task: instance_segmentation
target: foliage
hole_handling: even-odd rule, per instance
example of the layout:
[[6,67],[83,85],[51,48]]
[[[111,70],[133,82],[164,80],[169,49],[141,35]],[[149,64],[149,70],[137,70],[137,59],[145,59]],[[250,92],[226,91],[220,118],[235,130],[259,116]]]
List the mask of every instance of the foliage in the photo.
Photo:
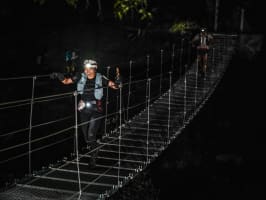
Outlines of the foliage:
[[65,0],[68,5],[73,7],[76,8],[77,6],[77,4],[79,0]]
[[114,7],[114,14],[116,18],[120,20],[124,19],[124,17],[128,15],[129,11],[131,11],[135,14],[137,14],[138,18],[141,20],[148,20],[152,19],[152,13],[147,10],[148,4],[147,0],[115,0]]
[[172,33],[176,33],[185,34],[188,30],[195,29],[199,26],[193,22],[187,21],[181,21],[179,22],[172,23],[174,24],[170,27],[169,31]]
[[[132,13],[137,14],[137,18],[141,20],[141,21],[145,20],[149,20],[152,19],[152,13],[147,10],[148,4],[148,0],[115,0],[113,8],[114,10],[114,14],[117,19],[122,20],[127,16],[129,12],[134,12]],[[79,0],[65,0],[66,4],[72,7],[76,8]],[[33,0],[34,3],[41,5],[45,4],[48,0]]]

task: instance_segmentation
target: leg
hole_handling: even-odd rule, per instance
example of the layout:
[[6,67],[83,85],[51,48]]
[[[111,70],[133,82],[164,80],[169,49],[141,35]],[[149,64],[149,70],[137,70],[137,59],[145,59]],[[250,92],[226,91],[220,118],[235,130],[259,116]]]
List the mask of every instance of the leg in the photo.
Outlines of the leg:
[[197,65],[198,70],[197,68],[199,74],[200,70],[200,63],[201,57],[198,51],[197,57],[197,61],[196,59]]
[[203,70],[205,75],[206,75],[207,69],[207,63],[208,55],[206,52],[203,56]]
[[90,114],[87,113],[83,111],[81,111],[80,114],[80,121],[82,125],[81,126],[82,132],[84,137],[84,141],[87,145],[89,142],[88,133],[89,123],[85,123],[88,122],[90,118]]
[[100,138],[101,137],[100,128],[101,123],[102,119],[101,120],[102,114],[103,113],[100,113],[96,111],[94,111],[90,119],[91,120],[90,125],[88,132],[89,138],[90,141],[95,142],[97,138]]
[[[96,141],[97,137],[96,137],[99,132],[100,127],[101,123],[101,119],[98,118],[102,116],[102,114],[96,111],[94,111],[91,116],[90,121],[90,125],[88,131],[88,138],[91,151],[97,147],[97,143]],[[98,149],[91,154],[91,157],[88,163],[89,167],[94,168],[96,164],[96,160],[98,152]]]
[[199,56],[199,60],[198,69],[201,77],[202,77],[204,73],[203,72],[203,59],[202,52],[200,52]]

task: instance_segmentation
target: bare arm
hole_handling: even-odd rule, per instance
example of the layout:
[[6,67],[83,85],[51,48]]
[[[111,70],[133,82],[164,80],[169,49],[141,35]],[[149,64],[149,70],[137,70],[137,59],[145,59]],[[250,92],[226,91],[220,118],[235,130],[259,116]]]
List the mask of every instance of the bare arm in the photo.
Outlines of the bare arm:
[[74,83],[72,79],[70,78],[66,78],[62,81],[61,82],[65,85],[73,84]]
[[119,86],[112,81],[110,79],[108,82],[108,87],[109,87],[116,90],[119,89]]
[[116,80],[115,82],[111,80],[104,76],[103,77],[104,79],[108,81],[107,84],[107,86],[111,88],[116,90],[119,89],[121,83],[122,83],[120,75],[120,71],[119,67],[116,67]]

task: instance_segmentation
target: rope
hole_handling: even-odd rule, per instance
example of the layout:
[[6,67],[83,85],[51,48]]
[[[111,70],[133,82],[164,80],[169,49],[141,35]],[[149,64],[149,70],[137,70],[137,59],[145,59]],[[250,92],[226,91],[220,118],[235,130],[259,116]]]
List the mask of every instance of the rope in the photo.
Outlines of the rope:
[[160,55],[160,90],[159,88],[160,93],[159,93],[161,96],[162,88],[162,77],[163,63],[163,51],[161,48]]
[[27,79],[31,79],[35,77],[36,78],[43,78],[50,77],[50,74],[46,74],[48,75],[40,75],[26,76],[14,77],[4,78],[0,78],[0,81],[7,81],[14,80]]
[[[70,97],[71,96],[67,96],[63,97],[57,97],[45,100],[34,101],[34,103],[40,103],[53,101],[66,98]],[[11,108],[15,108],[24,106],[32,104],[29,102],[28,103],[20,104],[12,106],[1,107],[0,110],[8,109]]]
[[[129,89],[127,103],[127,108],[128,108],[130,104],[131,92],[131,88],[132,74],[132,61],[130,61],[129,66],[130,73],[129,74],[129,80],[128,91]],[[126,119],[128,122],[129,117],[129,113],[127,109],[127,114],[125,115],[127,115]]]
[[195,83],[195,101],[194,99],[195,102],[194,103],[196,108],[197,102],[197,94],[198,80],[198,66],[199,68],[198,63],[198,59],[196,62],[196,69],[195,78],[196,76]]
[[[72,136],[70,136],[68,137],[53,143],[37,148],[32,150],[31,152],[34,153],[36,152],[50,147],[61,143],[66,141],[72,138]],[[24,156],[27,156],[28,154],[28,152],[25,153],[21,154],[20,154],[16,156],[8,158],[8,159],[0,161],[0,165],[1,164],[14,160],[18,158],[20,158]]]
[[30,175],[32,171],[31,168],[31,143],[32,129],[32,125],[33,109],[34,99],[35,89],[35,85],[36,77],[33,77],[32,80],[32,95],[31,102],[30,111],[29,126],[29,136],[28,141],[29,147],[28,145],[29,151],[29,167],[28,165],[29,169],[29,173]]
[[[73,129],[74,127],[75,126],[70,126],[72,127],[69,127],[65,129],[63,129],[47,136],[42,137],[37,139],[31,140],[31,144],[45,139],[58,135],[69,130]],[[24,142],[26,143],[21,143],[16,145],[1,149],[0,148],[0,153],[6,151],[14,149],[20,147],[24,146],[29,144],[29,142]]]
[[120,175],[121,159],[121,145],[122,129],[122,88],[120,85],[120,94],[119,109],[119,148],[118,163],[118,187],[120,187]]
[[168,104],[168,118],[167,133],[168,143],[170,143],[170,122],[171,118],[170,120],[171,114],[171,99],[172,83],[172,72],[170,72],[169,75],[169,92],[168,97],[169,95]]
[[172,49],[171,62],[171,71],[173,71],[175,67],[174,68],[175,58],[175,44],[172,45]]
[[187,77],[185,73],[184,83],[185,89],[184,93],[185,91],[184,96],[184,116],[183,125],[185,122],[186,115],[186,111],[187,107],[186,109],[187,105],[187,81],[186,77]]
[[147,65],[146,72],[146,78],[149,78],[150,64],[150,57],[151,56],[147,55],[147,59],[146,64]]
[[[44,102],[51,101],[68,97],[73,96],[73,91],[70,92],[62,93],[61,94],[49,95],[41,97],[35,97],[34,100],[35,103],[39,103]],[[29,105],[32,99],[23,99],[25,100],[10,101],[2,103],[0,103],[0,111],[2,109],[18,107],[19,106]],[[143,82],[147,80],[147,78],[138,80],[134,81],[131,81],[131,84],[135,84]],[[25,103],[23,104],[22,104],[11,106],[5,107],[1,107],[2,106],[13,104],[17,104],[19,103]],[[89,92],[93,90],[95,88],[91,89],[84,90],[84,92]],[[108,87],[108,86],[106,87],[98,87],[95,89],[102,89],[100,88],[107,89]],[[125,86],[130,83],[128,81],[127,83],[123,83],[123,86]],[[151,77],[151,78],[155,78],[158,76],[153,76],[155,77]],[[26,103],[23,102],[28,102]],[[65,96],[67,97],[64,97]]]
[[[109,88],[107,88],[106,93],[106,105],[105,112],[106,110],[105,114],[107,117],[108,112],[109,97]],[[106,135],[107,132],[107,118],[106,116],[105,119],[105,130],[104,131]],[[107,70],[107,77],[109,80],[109,75],[110,67],[108,67]]]
[[[65,117],[51,121],[35,125],[32,126],[32,128],[36,128],[47,125],[56,123],[57,122],[63,121],[69,119],[73,117],[72,115]],[[28,130],[29,130],[29,126],[28,128],[25,128],[14,131],[0,135],[0,137],[3,137],[15,134],[21,132]]]
[[80,173],[79,158],[79,154],[78,145],[79,147],[78,138],[78,119],[77,110],[78,112],[77,104],[78,106],[77,97],[77,92],[74,93],[75,99],[75,146],[76,150],[75,148],[77,163],[77,168],[78,174],[77,172],[78,177],[79,193],[79,200],[82,194],[82,189],[81,184]]
[[[34,102],[40,103],[41,102],[48,101],[49,98],[51,98],[51,101],[55,99],[59,99],[59,97],[66,98],[62,96],[71,95],[72,97],[73,93],[74,92],[66,92],[68,93],[63,93],[54,95],[50,95],[42,97],[36,97],[34,98]],[[28,101],[27,105],[28,103],[29,105],[32,100],[33,99],[26,99],[24,100],[12,101],[1,103],[0,102],[0,106],[14,104],[23,102],[27,102]]]
[[149,163],[149,142],[150,126],[150,81],[152,80],[148,79],[147,83],[148,91],[147,107],[148,116],[147,123],[147,131],[146,146],[146,162]]
[[[182,66],[182,61],[183,51],[184,37],[181,41],[180,55],[179,58],[179,66]],[[179,73],[181,76],[182,72],[182,67],[179,67]]]

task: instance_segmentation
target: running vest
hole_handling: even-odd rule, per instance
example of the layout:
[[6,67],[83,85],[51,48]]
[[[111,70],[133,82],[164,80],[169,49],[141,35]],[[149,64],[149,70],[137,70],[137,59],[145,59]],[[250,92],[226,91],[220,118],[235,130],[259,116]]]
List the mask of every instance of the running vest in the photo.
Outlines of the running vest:
[[200,45],[207,45],[207,36],[200,36]]
[[[97,100],[101,100],[103,96],[102,79],[102,75],[100,73],[96,73],[95,86],[94,95]],[[81,74],[81,79],[78,81],[77,86],[77,90],[78,94],[83,94],[87,79],[87,75],[84,73]]]

